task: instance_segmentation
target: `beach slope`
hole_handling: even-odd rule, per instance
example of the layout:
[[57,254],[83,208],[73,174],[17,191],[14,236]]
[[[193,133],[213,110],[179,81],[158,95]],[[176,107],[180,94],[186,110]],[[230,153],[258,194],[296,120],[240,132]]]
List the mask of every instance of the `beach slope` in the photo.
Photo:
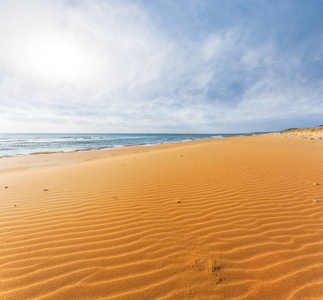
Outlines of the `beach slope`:
[[237,137],[144,147],[127,147],[122,149],[4,158],[0,159],[0,299],[323,299],[323,140],[284,138],[280,136],[264,135],[262,136]]

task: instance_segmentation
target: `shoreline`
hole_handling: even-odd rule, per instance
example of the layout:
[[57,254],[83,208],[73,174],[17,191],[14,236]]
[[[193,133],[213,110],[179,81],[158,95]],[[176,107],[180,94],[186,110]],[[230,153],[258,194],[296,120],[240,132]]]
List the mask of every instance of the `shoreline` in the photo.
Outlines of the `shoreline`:
[[31,154],[11,156],[0,157],[0,172],[7,172],[11,171],[35,168],[55,166],[75,164],[97,159],[101,159],[125,155],[131,155],[139,153],[151,152],[169,148],[184,147],[206,143],[210,143],[239,138],[266,137],[275,137],[281,139],[291,139],[307,141],[310,140],[319,142],[323,141],[320,139],[304,138],[303,136],[272,132],[270,133],[263,134],[243,135],[231,136],[220,138],[208,138],[185,141],[171,142],[147,145],[132,145],[112,148],[98,149],[80,150],[65,152],[55,152],[36,154]]
[[128,145],[124,146],[98,149],[75,150],[66,152],[63,151],[59,152],[43,152],[35,154],[28,154],[5,156],[0,157],[0,172],[3,170],[12,168],[14,164],[19,164],[21,167],[30,166],[34,163],[34,167],[64,164],[71,163],[75,163],[97,158],[102,158],[119,155],[128,155],[130,154],[156,150],[167,148],[168,146],[173,147],[189,145],[193,143],[199,143],[217,141],[222,141],[220,140],[241,137],[247,137],[250,135],[244,135],[229,136],[220,138],[207,138],[191,140],[187,140],[172,142],[164,142],[156,144],[132,145]]
[[[164,143],[145,145],[133,145],[111,148],[100,149],[78,150],[66,152],[56,152],[36,154],[27,154],[11,156],[5,156],[0,158],[0,171],[6,169],[10,169],[14,164],[18,164],[24,167],[29,164],[32,167],[48,166],[47,161],[51,161],[52,165],[72,163],[76,163],[98,158],[106,158],[111,156],[126,155],[151,151],[158,150],[170,147],[184,146],[184,147],[193,143],[199,143],[215,141],[225,139],[223,138],[213,138],[211,139],[207,138],[205,139],[199,139],[187,141],[170,142]],[[233,138],[237,136],[225,137],[228,138]]]
[[[53,154],[60,154],[80,152],[96,151],[107,150],[111,150],[128,147],[137,147],[142,146],[146,147],[155,146],[162,144],[168,144],[179,143],[212,139],[220,139],[234,137],[266,135],[280,136],[285,138],[290,137],[294,138],[311,139],[311,140],[323,138],[323,126],[318,126],[314,127],[293,128],[281,131],[265,132],[259,132],[232,134],[213,134],[209,134],[215,136],[201,138],[166,142],[168,141],[163,141],[156,143],[150,143],[118,145],[109,145],[90,148],[78,148],[70,150],[52,151],[39,151],[23,154],[4,155],[0,156],[0,159],[14,157],[42,155]],[[190,134],[174,134],[177,135],[192,135]],[[129,134],[121,134],[121,136],[126,136]],[[167,134],[156,134],[159,135],[169,135]],[[90,140],[93,138],[85,138]],[[141,134],[144,135],[151,135],[149,134]],[[89,135],[96,134],[94,133]]]
[[[0,156],[0,159],[3,158],[20,156],[33,155],[55,154],[66,153],[82,152],[91,151],[115,149],[126,147],[139,146],[153,146],[161,144],[178,143],[190,141],[209,139],[214,139],[225,138],[235,136],[247,136],[252,134],[244,133],[237,134],[178,134],[169,134],[170,136],[192,136],[201,135],[203,136],[210,135],[206,137],[196,138],[190,138],[179,140],[168,141],[164,141],[160,140],[159,142],[147,142],[131,144],[127,144],[121,145],[122,144],[112,145],[105,145],[99,146],[94,144],[93,147],[82,148],[78,148],[70,149],[70,146],[63,150],[57,150],[52,151],[50,150],[38,151],[27,153],[5,154]],[[143,136],[157,136],[153,134],[138,134],[139,138]],[[79,138],[87,140],[92,140],[93,138],[86,137],[82,137],[83,134],[79,134],[82,136],[78,137]],[[168,134],[156,134],[159,136],[167,136]],[[128,134],[123,134],[122,133],[120,139],[121,139]],[[98,137],[98,141],[104,139],[103,137]],[[77,137],[68,137],[73,138],[77,139]],[[39,134],[32,134],[37,136]],[[67,138],[63,137],[63,140]],[[65,134],[68,135],[73,135],[71,134]],[[41,142],[41,138],[39,141]]]

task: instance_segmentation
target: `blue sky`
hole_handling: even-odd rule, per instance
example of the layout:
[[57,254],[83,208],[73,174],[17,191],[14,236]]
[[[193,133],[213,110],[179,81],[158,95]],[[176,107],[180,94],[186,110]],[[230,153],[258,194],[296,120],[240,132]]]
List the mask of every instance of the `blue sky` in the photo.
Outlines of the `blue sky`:
[[292,127],[323,125],[323,1],[306,1],[217,0],[155,1],[57,0],[1,0],[0,8],[0,132],[152,132],[221,133],[277,130]]

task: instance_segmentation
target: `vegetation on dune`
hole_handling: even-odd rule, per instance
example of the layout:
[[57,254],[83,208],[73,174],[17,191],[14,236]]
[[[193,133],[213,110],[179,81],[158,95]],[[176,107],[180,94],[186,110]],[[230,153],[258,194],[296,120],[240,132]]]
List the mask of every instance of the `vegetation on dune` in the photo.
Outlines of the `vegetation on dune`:
[[310,132],[317,131],[321,131],[323,129],[323,125],[317,125],[319,126],[309,127],[293,128],[286,129],[278,132],[283,133],[287,133],[288,131],[288,133],[296,131],[295,132],[307,131]]

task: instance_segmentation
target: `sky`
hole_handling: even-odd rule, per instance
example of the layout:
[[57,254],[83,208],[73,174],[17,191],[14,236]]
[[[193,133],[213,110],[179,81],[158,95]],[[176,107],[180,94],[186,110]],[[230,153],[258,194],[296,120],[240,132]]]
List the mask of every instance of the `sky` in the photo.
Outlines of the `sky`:
[[272,131],[295,127],[323,125],[323,1],[319,0],[152,0],[54,0],[0,0],[0,132],[137,133],[242,133],[258,131]]

